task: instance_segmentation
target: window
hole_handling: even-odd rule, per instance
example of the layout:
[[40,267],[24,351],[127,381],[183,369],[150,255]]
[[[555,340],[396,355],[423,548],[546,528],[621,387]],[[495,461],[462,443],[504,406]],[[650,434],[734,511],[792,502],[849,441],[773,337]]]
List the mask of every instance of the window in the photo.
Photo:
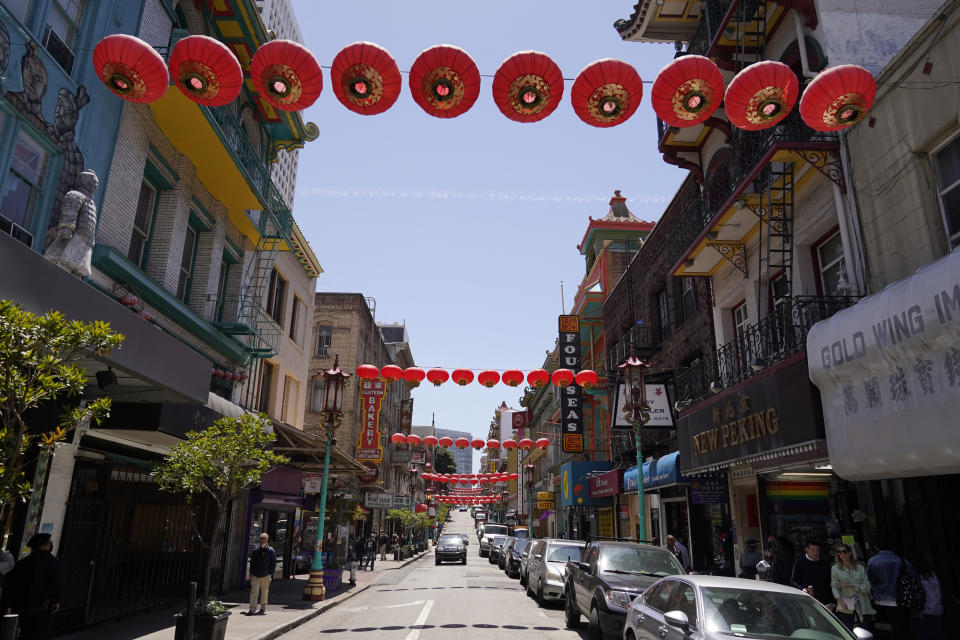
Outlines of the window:
[[815,247],[819,272],[819,279],[822,293],[827,296],[846,295],[846,287],[845,264],[841,236],[839,231]]
[[325,380],[323,375],[314,376],[311,394],[310,411],[318,413],[323,412],[324,404]]
[[659,583],[646,597],[647,605],[656,610],[664,613],[668,611],[670,606],[670,591],[675,586],[676,582],[672,580],[667,580]]
[[271,388],[274,366],[267,361],[263,361],[261,371],[258,404],[258,410],[263,412],[269,414],[271,394]]
[[128,258],[141,269],[145,269],[145,265],[153,217],[155,212],[157,193],[156,189],[148,182],[144,180],[141,185],[128,254]]
[[749,324],[749,318],[746,301],[742,301],[732,309],[734,332],[735,337],[740,337],[746,334]]
[[670,610],[678,610],[686,614],[691,627],[697,627],[697,616],[696,595],[693,587],[685,583],[680,583],[671,598]]
[[218,280],[217,299],[217,306],[216,310],[215,321],[222,322],[224,317],[225,299],[229,278],[229,274],[231,263],[223,258],[221,262]]
[[299,382],[290,376],[285,376],[284,381],[284,389],[282,399],[281,414],[280,418],[282,422],[289,423],[295,418],[296,414],[297,397],[299,393]]
[[669,307],[669,300],[667,288],[663,288],[656,296],[660,333],[660,339],[663,340],[670,334]]
[[789,283],[785,271],[770,279],[770,309],[775,312],[780,311],[785,308],[789,300]]
[[934,161],[939,183],[939,194],[944,222],[950,248],[960,245],[960,137],[958,137],[932,156]]
[[330,353],[332,338],[332,325],[321,324],[317,326],[316,356],[326,358],[330,357]]
[[181,262],[179,273],[177,291],[176,296],[183,301],[187,302],[192,281],[193,271],[197,247],[198,233],[193,227],[188,226],[186,231]]
[[280,325],[283,326],[283,313],[285,302],[285,293],[287,282],[279,273],[275,267],[271,273],[267,294],[265,309],[270,316]]
[[0,212],[10,221],[28,230],[32,227],[34,210],[41,193],[44,173],[48,162],[48,155],[44,149],[24,132],[20,132],[17,137],[12,156],[9,172],[3,187],[2,198],[0,202]]
[[681,280],[681,292],[683,320],[687,320],[693,317],[697,309],[697,299],[694,287],[694,278],[690,277],[683,277]]
[[84,6],[84,0],[52,0],[48,16],[48,25],[66,46],[72,47],[82,18]]
[[299,346],[303,346],[303,326],[306,316],[306,307],[300,298],[295,296],[292,305],[289,332],[289,337]]

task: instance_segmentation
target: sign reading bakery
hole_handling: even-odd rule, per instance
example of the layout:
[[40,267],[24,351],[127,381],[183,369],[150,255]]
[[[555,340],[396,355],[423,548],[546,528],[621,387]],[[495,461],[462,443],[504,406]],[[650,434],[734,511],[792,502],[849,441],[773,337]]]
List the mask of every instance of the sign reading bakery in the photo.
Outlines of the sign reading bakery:
[[741,459],[795,445],[810,443],[824,437],[819,397],[807,377],[805,353],[801,352],[792,356],[760,373],[748,382],[729,389],[701,404],[679,420],[678,437],[680,444],[680,469],[685,473],[731,464]]
[[382,462],[383,454],[379,429],[379,417],[382,401],[385,396],[384,380],[362,380],[360,389],[362,426],[360,439],[355,452],[355,459],[362,462]]

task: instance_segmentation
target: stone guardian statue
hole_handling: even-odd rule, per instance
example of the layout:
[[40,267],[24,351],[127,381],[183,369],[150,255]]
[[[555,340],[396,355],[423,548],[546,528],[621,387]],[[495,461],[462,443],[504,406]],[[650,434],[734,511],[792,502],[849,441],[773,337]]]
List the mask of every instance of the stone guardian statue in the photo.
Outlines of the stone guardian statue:
[[62,200],[58,223],[55,228],[56,236],[46,250],[44,254],[50,261],[79,277],[85,277],[91,275],[91,258],[96,234],[97,212],[93,197],[100,184],[94,170],[84,170],[78,175],[76,187],[65,194]]

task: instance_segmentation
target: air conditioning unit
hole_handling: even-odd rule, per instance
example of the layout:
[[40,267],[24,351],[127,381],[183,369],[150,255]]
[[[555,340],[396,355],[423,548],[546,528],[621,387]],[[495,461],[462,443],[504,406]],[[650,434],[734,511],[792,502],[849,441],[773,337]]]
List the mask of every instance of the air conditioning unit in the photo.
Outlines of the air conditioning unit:
[[72,69],[75,61],[75,54],[70,48],[48,24],[43,35],[43,45],[55,60],[68,74],[72,73]]

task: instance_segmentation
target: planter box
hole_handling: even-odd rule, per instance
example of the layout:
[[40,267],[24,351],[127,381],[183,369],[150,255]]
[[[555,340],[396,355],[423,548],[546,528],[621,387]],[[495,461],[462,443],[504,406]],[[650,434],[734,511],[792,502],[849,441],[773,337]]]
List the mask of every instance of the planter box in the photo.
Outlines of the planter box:
[[175,640],[224,640],[226,631],[227,624],[230,612],[227,612],[218,616],[194,616],[194,623],[193,638],[187,638],[187,616],[184,614],[176,614]]

